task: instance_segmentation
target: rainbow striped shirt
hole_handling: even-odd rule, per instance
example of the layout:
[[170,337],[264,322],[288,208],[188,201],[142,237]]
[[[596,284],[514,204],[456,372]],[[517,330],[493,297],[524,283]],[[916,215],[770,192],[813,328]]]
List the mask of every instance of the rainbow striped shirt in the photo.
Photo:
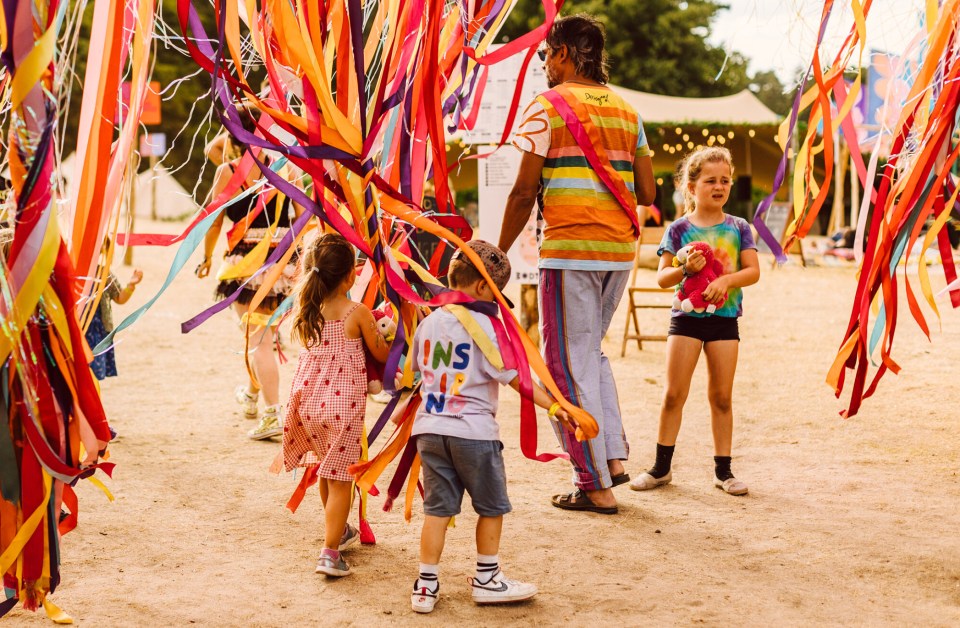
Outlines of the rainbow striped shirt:
[[[540,268],[578,270],[628,270],[632,268],[637,237],[629,216],[593,170],[563,119],[542,94],[528,106],[512,143],[519,149],[546,157],[542,173],[544,225],[539,264]],[[618,95],[606,86],[565,85],[588,112],[603,141],[597,149],[604,152],[635,198],[633,165],[637,158],[651,155],[639,115]]]

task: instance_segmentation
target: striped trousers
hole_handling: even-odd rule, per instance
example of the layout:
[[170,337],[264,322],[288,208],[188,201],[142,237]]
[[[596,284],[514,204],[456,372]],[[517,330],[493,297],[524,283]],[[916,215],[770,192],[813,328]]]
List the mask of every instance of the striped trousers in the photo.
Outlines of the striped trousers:
[[623,428],[616,386],[608,359],[602,352],[601,342],[609,326],[629,279],[629,271],[594,271],[539,269],[539,300],[543,357],[550,372],[564,396],[573,403],[590,413],[599,424],[599,433],[595,438],[579,443],[574,435],[554,424],[562,448],[569,454],[573,469],[573,484],[585,491],[612,487],[607,460],[627,460],[629,447]]

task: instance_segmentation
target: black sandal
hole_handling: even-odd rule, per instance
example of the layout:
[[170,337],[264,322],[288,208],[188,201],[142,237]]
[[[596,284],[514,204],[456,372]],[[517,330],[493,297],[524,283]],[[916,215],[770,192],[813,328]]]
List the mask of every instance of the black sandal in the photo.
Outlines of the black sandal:
[[625,472],[618,475],[611,476],[612,486],[613,487],[619,486],[628,483],[631,479],[628,473]]
[[565,510],[588,512],[592,512],[600,514],[613,515],[618,513],[618,506],[608,507],[598,506],[591,501],[584,491],[577,489],[569,494],[554,495],[551,500],[551,504],[555,507]]

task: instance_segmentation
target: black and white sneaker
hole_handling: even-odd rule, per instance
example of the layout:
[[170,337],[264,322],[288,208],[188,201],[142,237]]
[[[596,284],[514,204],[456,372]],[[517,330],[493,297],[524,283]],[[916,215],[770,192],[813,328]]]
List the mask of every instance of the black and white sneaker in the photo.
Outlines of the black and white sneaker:
[[419,578],[414,583],[414,588],[411,599],[412,610],[418,613],[429,613],[433,611],[438,599],[439,589],[439,585],[437,582],[437,588],[434,592],[425,586],[417,587],[421,584]]
[[491,604],[522,601],[532,598],[538,593],[538,588],[534,584],[517,581],[506,578],[500,570],[486,583],[481,583],[475,578],[470,578],[473,601],[478,604]]

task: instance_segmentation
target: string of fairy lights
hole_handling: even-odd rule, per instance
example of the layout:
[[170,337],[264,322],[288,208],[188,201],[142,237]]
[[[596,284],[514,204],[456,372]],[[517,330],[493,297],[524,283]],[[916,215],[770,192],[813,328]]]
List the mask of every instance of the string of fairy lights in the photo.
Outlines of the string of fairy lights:
[[[672,154],[688,152],[697,148],[705,146],[710,147],[717,145],[724,146],[728,140],[734,140],[737,135],[734,130],[713,132],[708,128],[700,129],[700,137],[693,131],[687,132],[684,128],[677,126],[672,130],[676,137],[669,137],[669,131],[663,128],[659,129],[662,140],[662,149],[666,152]],[[746,129],[746,135],[750,138],[756,137],[756,129]]]

